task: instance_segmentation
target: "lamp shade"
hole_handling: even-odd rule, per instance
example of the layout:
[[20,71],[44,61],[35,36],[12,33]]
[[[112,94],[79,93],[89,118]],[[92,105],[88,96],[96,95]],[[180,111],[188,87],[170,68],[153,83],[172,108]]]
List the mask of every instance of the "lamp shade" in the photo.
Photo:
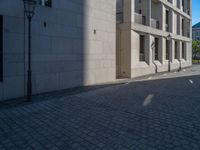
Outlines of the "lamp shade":
[[25,13],[26,13],[27,17],[32,17],[34,15],[35,7],[37,3],[37,1],[35,0],[23,0]]

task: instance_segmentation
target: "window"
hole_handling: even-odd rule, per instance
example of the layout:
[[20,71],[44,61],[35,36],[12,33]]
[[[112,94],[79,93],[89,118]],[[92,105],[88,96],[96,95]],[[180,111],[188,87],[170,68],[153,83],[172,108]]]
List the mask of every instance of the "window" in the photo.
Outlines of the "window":
[[140,36],[140,56],[139,60],[141,61],[145,61],[145,36],[141,35]]
[[43,6],[52,7],[52,0],[40,0],[40,4]]
[[124,0],[117,0],[116,11],[116,22],[119,23],[123,23],[123,10],[124,4]]
[[146,25],[146,17],[144,16],[142,16],[142,24],[145,25]]
[[182,0],[182,7],[184,11],[185,5],[184,0]]
[[159,60],[159,39],[157,38],[155,38],[155,60]]
[[185,22],[183,18],[182,20],[182,35],[184,36],[185,31],[184,33],[185,28],[184,30],[185,26],[184,27]]
[[186,43],[182,42],[182,59],[185,59],[186,58],[185,51],[185,44]]
[[170,41],[168,40],[166,40],[166,60],[169,60],[169,47]]
[[166,10],[166,31],[169,31],[169,10]]
[[4,80],[3,79],[3,16],[0,15],[0,81]]
[[177,0],[177,7],[180,8],[180,0]]
[[178,59],[178,43],[179,42],[175,41],[175,49],[174,53],[175,59]]

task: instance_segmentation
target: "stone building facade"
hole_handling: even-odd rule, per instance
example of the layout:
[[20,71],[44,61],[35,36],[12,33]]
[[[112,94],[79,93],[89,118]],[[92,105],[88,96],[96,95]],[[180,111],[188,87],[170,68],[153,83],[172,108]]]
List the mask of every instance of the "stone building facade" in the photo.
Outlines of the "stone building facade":
[[[86,85],[96,84],[115,81],[116,77],[116,46],[115,42],[116,36],[116,0],[39,0],[35,12],[32,22],[32,72],[33,94],[47,92],[69,88]],[[1,0],[0,3],[0,42],[0,55],[1,59],[0,70],[1,75],[0,90],[0,100],[4,100],[13,98],[26,96],[27,68],[27,21],[24,15],[23,2],[22,0]],[[25,21],[25,31],[24,28],[24,19]]]
[[191,65],[192,52],[191,47],[192,34],[191,27],[191,13],[192,15],[191,7],[192,3],[191,0],[117,0],[117,76],[120,78],[128,77],[129,78],[136,77],[148,74],[152,74],[156,72],[161,72],[166,71],[177,70],[181,68],[186,67]]
[[[164,71],[177,69],[190,66],[191,62],[191,0],[91,0],[38,0],[38,2],[32,24],[32,72],[33,94],[48,92],[70,88],[81,86],[99,84],[115,81],[119,78],[131,78]],[[22,0],[0,0],[0,100],[4,100],[26,96],[27,80],[27,20],[24,14],[23,4]]]

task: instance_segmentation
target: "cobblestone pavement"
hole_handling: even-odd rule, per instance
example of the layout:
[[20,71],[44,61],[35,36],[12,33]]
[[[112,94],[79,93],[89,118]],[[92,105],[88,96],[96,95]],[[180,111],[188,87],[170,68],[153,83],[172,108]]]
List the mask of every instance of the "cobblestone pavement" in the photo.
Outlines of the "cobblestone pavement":
[[[197,73],[200,68],[196,66],[180,73],[176,73],[177,77],[182,74],[191,76],[172,78],[173,74],[169,74],[170,78],[157,80],[135,81],[124,84],[94,90],[72,95],[57,96],[49,95],[47,100],[43,101],[44,96],[35,97],[34,102],[7,108],[1,108],[0,113],[0,150],[27,150],[31,149],[38,150],[58,150],[62,149],[71,150],[82,150],[86,149],[93,150],[171,150],[200,150],[200,75],[191,73],[193,68]],[[159,79],[159,77],[154,78]]]

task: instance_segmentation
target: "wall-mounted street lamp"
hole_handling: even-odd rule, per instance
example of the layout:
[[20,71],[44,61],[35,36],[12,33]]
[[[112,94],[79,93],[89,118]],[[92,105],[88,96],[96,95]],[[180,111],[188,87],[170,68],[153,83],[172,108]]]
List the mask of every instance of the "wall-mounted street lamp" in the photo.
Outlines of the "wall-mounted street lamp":
[[[168,72],[171,72],[170,59],[170,50],[169,48],[168,54],[169,58],[168,56]],[[171,44],[172,37],[171,34],[169,34],[166,38],[168,42],[169,40],[170,46]]]
[[37,1],[35,0],[23,0],[24,6],[24,11],[27,17],[28,21],[28,71],[27,86],[27,97],[28,101],[31,101],[32,95],[32,78],[31,63],[31,22],[32,18],[34,15],[35,7],[37,3]]

